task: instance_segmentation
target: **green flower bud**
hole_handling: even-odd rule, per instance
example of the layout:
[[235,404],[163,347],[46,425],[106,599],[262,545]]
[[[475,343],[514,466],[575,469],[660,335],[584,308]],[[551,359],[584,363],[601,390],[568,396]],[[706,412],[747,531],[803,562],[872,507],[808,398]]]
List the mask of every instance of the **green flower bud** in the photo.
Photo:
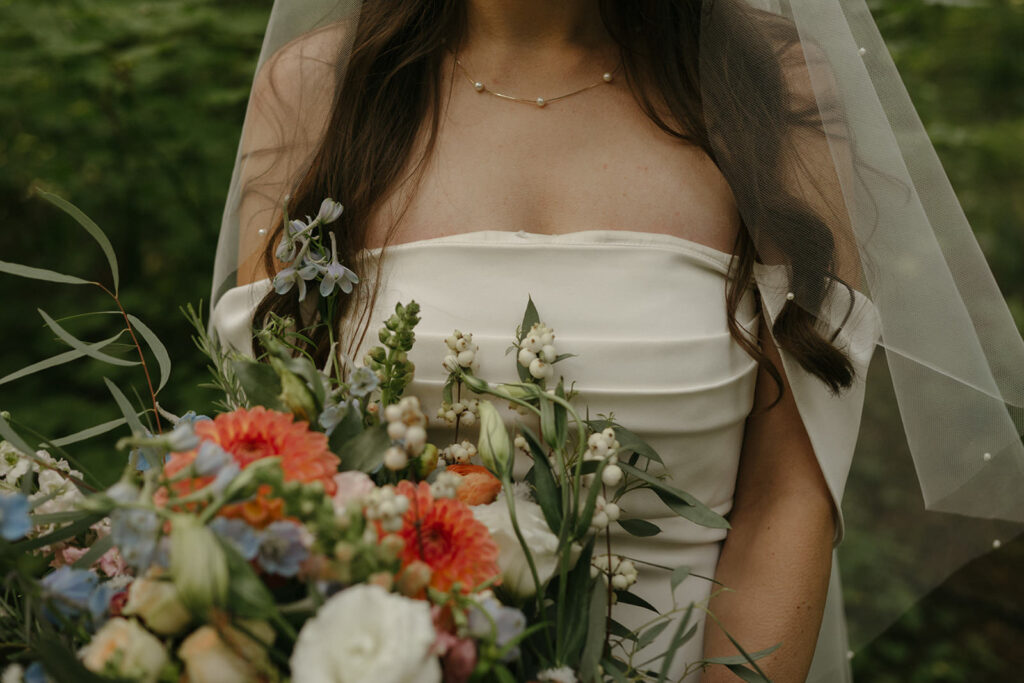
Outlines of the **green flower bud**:
[[279,359],[271,358],[270,363],[279,376],[281,382],[282,390],[277,398],[299,419],[309,422],[312,416],[316,415],[316,403],[312,394],[304,381],[285,367]]
[[435,445],[427,443],[418,458],[418,473],[420,477],[425,477],[437,467],[439,454]]
[[491,402],[483,400],[479,402],[480,434],[477,449],[485,466],[500,477],[505,470],[509,462],[511,453],[511,444],[503,420]]
[[386,359],[386,352],[384,348],[378,346],[371,349],[368,354],[369,358],[374,362],[379,363],[383,363]]
[[196,518],[189,515],[178,515],[172,519],[170,573],[181,600],[192,613],[202,618],[214,607],[222,606],[227,602],[229,575],[227,560],[221,547],[213,532]]

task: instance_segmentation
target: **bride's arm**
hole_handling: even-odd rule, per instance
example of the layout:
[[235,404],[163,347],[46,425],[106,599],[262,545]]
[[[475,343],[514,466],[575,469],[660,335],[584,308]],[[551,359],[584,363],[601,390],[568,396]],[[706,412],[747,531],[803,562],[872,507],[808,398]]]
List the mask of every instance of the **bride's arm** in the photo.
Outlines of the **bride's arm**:
[[[747,422],[732,511],[729,517],[732,527],[725,541],[714,578],[730,590],[718,593],[710,602],[711,612],[748,653],[782,643],[780,649],[757,663],[775,683],[804,682],[813,656],[826,598],[835,528],[832,500],[799,413],[790,387],[786,384],[784,397],[773,408],[766,410],[778,394],[775,384],[763,369],[758,376],[754,409]],[[739,654],[720,628],[709,618],[706,625],[705,656],[712,657]],[[781,371],[782,363],[765,321],[761,323],[762,348]],[[705,671],[703,683],[738,680],[726,667],[716,666]]]

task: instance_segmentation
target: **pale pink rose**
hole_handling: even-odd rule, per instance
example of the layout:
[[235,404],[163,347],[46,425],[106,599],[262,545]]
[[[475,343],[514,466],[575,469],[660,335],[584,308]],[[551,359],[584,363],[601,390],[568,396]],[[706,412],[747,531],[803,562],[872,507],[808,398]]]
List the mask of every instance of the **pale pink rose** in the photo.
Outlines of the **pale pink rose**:
[[101,570],[110,578],[126,575],[128,572],[128,567],[117,548],[110,548],[100,559],[98,563]]
[[185,674],[189,683],[250,683],[265,675],[271,665],[265,647],[274,641],[274,630],[265,622],[242,621],[244,628],[263,642],[258,642],[241,631],[230,626],[222,628],[220,633],[211,626],[202,626],[187,637],[179,647],[178,654],[185,666]]
[[355,471],[347,471],[336,474],[334,478],[337,488],[332,500],[335,510],[340,513],[344,511],[350,502],[361,500],[370,494],[376,487],[371,478],[363,472]]
[[71,565],[76,562],[88,552],[89,548],[84,548],[68,545],[61,548],[55,552],[51,565],[55,568],[66,565]]
[[117,617],[107,621],[78,654],[87,669],[97,673],[111,673],[145,683],[155,683],[168,660],[168,656],[162,642],[134,620]]

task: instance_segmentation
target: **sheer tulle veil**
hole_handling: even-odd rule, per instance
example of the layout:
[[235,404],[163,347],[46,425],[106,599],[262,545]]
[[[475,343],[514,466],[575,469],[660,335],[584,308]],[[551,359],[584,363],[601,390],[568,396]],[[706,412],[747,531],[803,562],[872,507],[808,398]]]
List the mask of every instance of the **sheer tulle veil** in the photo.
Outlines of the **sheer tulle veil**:
[[[739,31],[788,32],[798,45],[782,54],[790,98],[803,101],[817,125],[783,134],[783,169],[791,195],[814,207],[828,224],[837,259],[829,279],[805,276],[820,254],[814,239],[777,249],[784,233],[785,201],[738,191],[740,213],[759,254],[754,273],[768,316],[774,320],[790,306],[809,311],[838,343],[872,361],[867,371],[863,420],[838,433],[814,434],[819,414],[829,411],[830,391],[796,397],[813,443],[827,441],[844,456],[824,473],[833,493],[843,497],[844,535],[811,680],[835,681],[848,679],[847,649],[857,650],[960,565],[1015,536],[1024,521],[1024,344],[866,5],[862,0],[691,0],[702,5],[698,72],[727,78],[734,92],[727,101],[711,90],[702,91],[703,112],[719,167],[733,187],[758,188],[759,177],[729,147],[735,135],[736,101],[752,103],[746,115],[756,118],[760,83],[742,72],[749,61]],[[238,272],[252,266],[300,173],[305,169],[324,131],[327,109],[338,93],[361,8],[361,1],[282,0],[275,3],[262,50],[224,215],[214,275],[213,302],[235,285]],[[288,83],[267,78],[287,63]],[[786,373],[804,371],[784,356]],[[846,616],[839,596],[841,579],[847,596]]]

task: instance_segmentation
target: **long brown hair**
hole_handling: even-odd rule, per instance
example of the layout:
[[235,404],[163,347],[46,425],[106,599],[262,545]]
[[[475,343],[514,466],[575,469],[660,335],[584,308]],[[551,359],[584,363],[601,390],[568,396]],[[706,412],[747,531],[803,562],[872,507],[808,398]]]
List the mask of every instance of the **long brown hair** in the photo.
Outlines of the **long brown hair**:
[[[602,19],[620,49],[625,75],[640,107],[666,134],[702,149],[722,169],[746,221],[737,236],[726,298],[730,335],[783,387],[780,372],[735,318],[741,302],[753,282],[758,252],[751,234],[758,234],[761,220],[774,222],[767,246],[780,254],[790,270],[791,289],[801,294],[801,306],[786,304],[771,328],[779,346],[836,392],[853,384],[854,370],[849,358],[819,326],[816,315],[826,291],[838,280],[834,232],[822,217],[788,189],[780,163],[785,132],[799,126],[820,131],[822,124],[817,106],[795,106],[784,77],[781,55],[798,43],[794,29],[775,17],[768,21],[753,10],[736,14],[735,38],[743,48],[730,50],[730,61],[711,69],[698,69],[702,21],[708,0],[600,0]],[[402,182],[416,182],[403,176],[422,130],[427,134],[414,170],[429,156],[438,131],[443,99],[441,73],[446,45],[457,44],[465,25],[464,0],[375,0],[363,4],[348,64],[337,91],[322,144],[289,198],[289,215],[315,215],[321,199],[330,195],[346,205],[341,219],[332,225],[342,261],[353,264],[366,243],[366,225],[376,209]],[[253,320],[256,327],[271,313],[302,319],[294,291],[281,297],[272,292],[257,307]],[[266,273],[278,271],[274,248],[285,227],[278,220],[263,255]],[[326,333],[314,339],[314,356],[324,360],[329,350]],[[708,122],[701,98],[714,95],[718,119]],[[331,318],[340,320],[352,302],[339,296]],[[755,83],[756,87],[736,88],[736,78]],[[758,102],[744,99],[758,92]],[[800,249],[801,258],[786,258]]]

